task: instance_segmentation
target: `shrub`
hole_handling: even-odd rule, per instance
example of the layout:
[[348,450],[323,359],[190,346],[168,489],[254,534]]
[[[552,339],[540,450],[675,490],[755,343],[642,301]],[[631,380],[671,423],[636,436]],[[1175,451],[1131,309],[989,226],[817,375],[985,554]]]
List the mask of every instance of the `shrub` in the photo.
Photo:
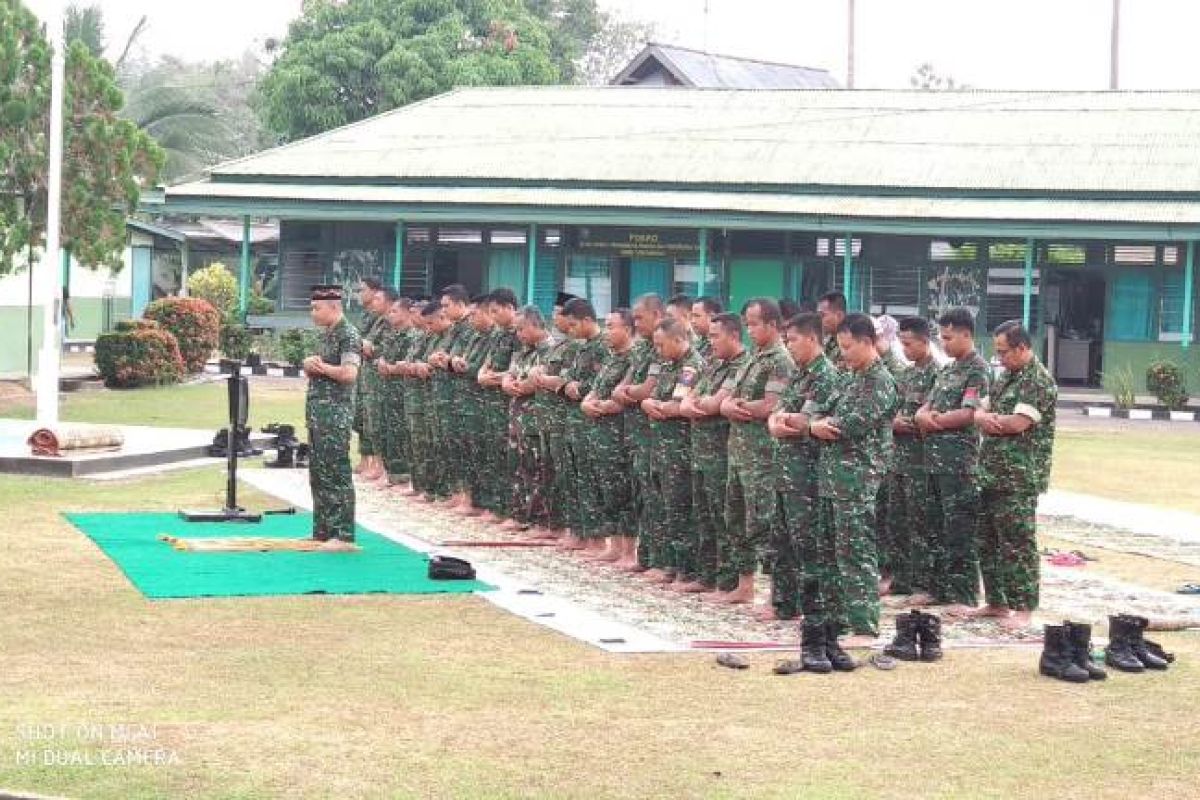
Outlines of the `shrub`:
[[1189,396],[1187,392],[1186,379],[1183,369],[1179,364],[1168,360],[1158,360],[1151,363],[1147,369],[1146,378],[1147,389],[1154,394],[1160,403],[1170,410],[1181,410],[1186,406]]
[[188,280],[188,292],[191,297],[207,300],[220,314],[224,318],[231,318],[237,313],[238,293],[237,279],[224,265],[218,262],[191,274]]
[[213,351],[218,347],[221,321],[218,311],[208,301],[201,298],[166,297],[153,302],[145,309],[144,318],[156,321],[176,338],[188,372],[200,372]]
[[291,366],[300,367],[305,358],[316,351],[317,335],[315,331],[295,328],[285,330],[280,334],[278,345],[279,353]]
[[152,320],[127,320],[119,323],[115,332],[101,334],[97,339],[95,347],[95,364],[106,385],[112,388],[130,388],[145,385],[156,385],[178,382],[184,373],[184,363],[175,337]]
[[245,325],[225,323],[220,330],[220,347],[222,354],[227,358],[242,361],[252,352],[252,337]]
[[247,310],[247,314],[252,315],[269,315],[274,313],[275,307],[274,302],[256,290],[251,295],[248,301]]
[[1112,395],[1115,406],[1120,409],[1131,409],[1136,403],[1136,390],[1132,368],[1127,364],[1103,374],[1103,386]]

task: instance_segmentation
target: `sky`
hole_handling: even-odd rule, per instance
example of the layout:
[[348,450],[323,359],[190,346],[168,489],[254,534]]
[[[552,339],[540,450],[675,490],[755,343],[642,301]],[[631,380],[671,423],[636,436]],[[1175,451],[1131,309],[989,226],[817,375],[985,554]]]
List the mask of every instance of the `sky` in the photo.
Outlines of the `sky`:
[[[941,74],[980,89],[1107,89],[1112,0],[857,0],[856,88],[906,88],[918,65],[928,62]],[[846,71],[847,0],[599,0],[601,7],[624,16],[657,23],[662,41],[717,52],[824,68],[844,83]],[[105,13],[107,35],[113,49],[118,49],[143,13],[149,16],[149,27],[140,41],[149,55],[171,54],[189,61],[232,58],[272,37],[283,38],[289,20],[298,14],[302,0],[205,0],[201,3],[158,0],[98,0]],[[1122,0],[1120,82],[1122,89],[1200,89],[1200,60],[1192,56],[1196,31],[1200,29],[1200,3],[1195,0]],[[41,15],[53,0],[25,0]]]

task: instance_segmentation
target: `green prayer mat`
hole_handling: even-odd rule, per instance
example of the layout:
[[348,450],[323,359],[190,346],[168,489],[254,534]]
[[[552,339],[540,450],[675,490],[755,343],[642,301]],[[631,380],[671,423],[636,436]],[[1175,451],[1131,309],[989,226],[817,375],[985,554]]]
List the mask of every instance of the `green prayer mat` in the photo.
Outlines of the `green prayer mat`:
[[360,526],[355,531],[360,552],[181,552],[158,538],[162,533],[187,538],[262,537],[301,538],[311,536],[312,516],[308,514],[266,516],[260,524],[190,523],[175,514],[149,513],[65,514],[73,525],[94,541],[148,599],[168,598],[371,593],[409,594],[466,593],[493,588],[478,581],[437,581],[427,578],[428,557]]

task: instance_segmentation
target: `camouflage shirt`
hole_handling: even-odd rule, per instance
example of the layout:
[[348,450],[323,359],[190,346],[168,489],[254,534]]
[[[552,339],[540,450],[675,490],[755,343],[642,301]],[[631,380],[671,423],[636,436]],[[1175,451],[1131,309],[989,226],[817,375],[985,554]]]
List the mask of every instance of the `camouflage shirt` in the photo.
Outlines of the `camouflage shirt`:
[[980,454],[980,482],[983,487],[1012,493],[1039,494],[1048,490],[1056,420],[1057,385],[1038,359],[1033,358],[1026,366],[1013,373],[1003,372],[983,404],[984,410],[1003,415],[1021,414],[1035,423],[1023,433],[1005,436],[985,435]]
[[[779,341],[770,346],[756,349],[739,371],[728,378],[724,387],[729,389],[731,398],[753,401],[763,400],[769,396],[779,397],[788,386],[794,366],[791,356]],[[755,455],[769,458],[773,453],[773,439],[767,431],[765,420],[757,420],[750,422],[731,421],[730,428],[729,449],[731,457],[753,459]]]
[[834,367],[840,369],[844,368],[843,356],[836,335],[829,335],[824,342],[824,353],[826,357]]
[[[916,364],[903,368],[895,374],[899,404],[897,415],[911,419],[919,408],[925,404],[938,373],[938,366],[930,357],[924,365]],[[924,438],[916,434],[895,434],[896,469],[906,474],[920,474],[926,472]]]
[[[539,363],[543,368],[543,374],[549,376],[563,377],[564,372],[569,370],[582,343],[578,340],[564,336],[561,336],[548,340],[548,346],[543,354]],[[535,395],[535,405],[542,409],[559,409],[566,400],[565,395],[555,392],[538,389]]]
[[691,338],[692,349],[703,361],[707,363],[711,356],[711,342],[708,337],[699,335],[692,331]]
[[608,348],[600,371],[593,382],[591,390],[599,400],[605,401],[610,400],[614,391],[628,373],[632,352],[631,348],[622,354]]
[[478,377],[479,371],[490,355],[490,349],[495,340],[493,336],[494,331],[480,332],[473,329],[473,335],[461,355],[467,363],[467,370],[460,374],[474,383]]
[[[679,359],[658,361],[652,370],[658,379],[650,398],[663,402],[679,401],[683,399],[695,384],[703,365],[702,358],[690,347]],[[690,431],[688,420],[682,417],[665,420],[649,419],[650,430],[659,436],[670,436],[677,439],[687,439]]]
[[[353,416],[355,383],[343,384],[323,376],[309,377],[306,401],[306,418],[310,426],[314,422],[324,422],[349,421]],[[343,316],[338,322],[324,330],[319,340],[316,354],[326,363],[335,366],[355,365],[361,368],[362,362],[361,336]]]
[[[693,462],[702,461],[709,456],[723,454],[728,445],[729,420],[719,413],[699,420],[692,420]],[[731,359],[708,358],[693,387],[693,395],[697,398],[705,398],[717,394],[725,385],[729,378],[737,373],[749,360],[751,355],[744,351]]]
[[[986,363],[977,353],[973,353],[947,364],[939,370],[927,400],[935,412],[944,413],[964,408],[978,409],[988,393],[989,371]],[[963,429],[930,433],[924,438],[926,466],[930,474],[951,474],[974,475],[977,464],[979,437],[977,428],[973,425]]]
[[593,338],[585,341],[579,341],[572,364],[561,375],[569,382],[579,381],[579,398],[584,398],[591,391],[609,353],[609,349],[602,334],[597,333]]
[[[534,345],[525,345],[518,343],[519,348],[513,355],[507,373],[515,379],[522,381],[527,380],[534,367],[538,365],[543,358],[550,344],[550,340],[546,338]],[[530,395],[513,398],[511,408],[513,413],[520,413],[532,410],[532,401],[536,395]]]
[[502,372],[508,370],[515,352],[521,347],[516,337],[515,329],[501,328],[497,327],[490,334],[492,342],[489,348],[486,364],[490,369],[496,372]]
[[[640,385],[646,381],[652,368],[657,362],[657,354],[650,339],[639,336],[634,341],[629,354],[629,368],[624,380],[631,385]],[[627,437],[636,444],[645,446],[649,444],[649,431],[648,420],[636,404],[625,409]]]
[[878,358],[865,371],[847,370],[843,372],[842,383],[831,399],[828,418],[842,433],[839,439],[831,441],[822,440],[818,466],[820,496],[874,503],[880,482],[886,474],[893,444],[892,426],[897,406],[896,381]]
[[[807,365],[797,365],[791,381],[781,397],[778,410],[788,413],[804,413],[812,417],[819,413],[829,413],[845,375],[835,368],[823,353]],[[807,436],[775,439],[778,490],[813,495],[817,488],[817,468],[821,447],[820,440]]]

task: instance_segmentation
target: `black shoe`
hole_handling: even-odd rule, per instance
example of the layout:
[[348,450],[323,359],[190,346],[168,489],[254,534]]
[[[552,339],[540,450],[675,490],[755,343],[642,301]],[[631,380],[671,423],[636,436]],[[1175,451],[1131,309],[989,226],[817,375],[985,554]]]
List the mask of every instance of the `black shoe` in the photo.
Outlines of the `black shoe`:
[[942,659],[943,655],[942,645],[941,622],[940,617],[932,614],[920,612],[913,612],[919,614],[919,620],[917,624],[917,631],[921,660],[925,662],[934,662]]
[[802,625],[801,660],[806,671],[824,674],[831,673],[833,666],[827,654],[826,641],[826,626],[805,621]]
[[1073,662],[1088,673],[1090,680],[1104,680],[1107,676],[1106,671],[1093,662],[1091,656],[1091,626],[1087,624],[1075,623],[1064,621],[1064,626],[1067,630],[1072,650]]
[[1174,663],[1176,656],[1172,653],[1166,652],[1161,645],[1150,640],[1144,640],[1144,642],[1147,652],[1160,658],[1169,664]]
[[1044,625],[1044,646],[1039,663],[1039,672],[1043,675],[1074,683],[1086,683],[1090,680],[1088,671],[1074,663],[1071,641],[1068,635],[1068,629],[1064,626]]
[[[1148,626],[1149,622],[1147,618],[1133,615],[1120,615],[1130,625],[1130,646],[1133,654],[1147,669],[1156,670],[1166,670],[1170,664],[1168,660],[1151,651],[1142,635]],[[1161,651],[1161,646],[1157,649]]]
[[1135,673],[1144,671],[1145,666],[1134,653],[1132,646],[1134,634],[1138,632],[1130,622],[1123,616],[1109,616],[1109,643],[1105,650],[1105,664],[1121,671]]
[[899,615],[895,619],[896,627],[896,635],[892,642],[883,649],[884,654],[900,660],[909,661],[919,661],[921,656],[918,647],[918,630],[921,620],[921,612],[916,609],[907,614]]
[[836,623],[828,622],[825,629],[825,651],[832,668],[837,671],[848,672],[853,671],[858,667],[855,659],[842,649],[837,640],[838,634],[838,627]]

